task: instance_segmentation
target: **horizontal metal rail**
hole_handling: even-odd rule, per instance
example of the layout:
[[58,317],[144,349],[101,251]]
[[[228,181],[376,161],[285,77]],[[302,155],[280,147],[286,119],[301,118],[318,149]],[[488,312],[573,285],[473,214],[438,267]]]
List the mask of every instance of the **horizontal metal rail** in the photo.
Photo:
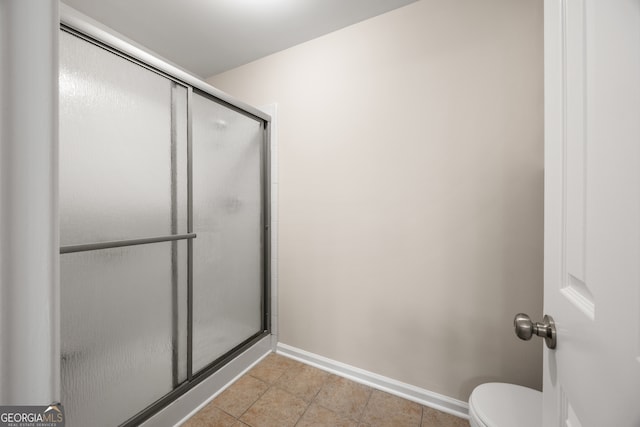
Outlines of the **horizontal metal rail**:
[[131,239],[127,240],[109,241],[96,243],[62,246],[60,248],[60,254],[72,253],[90,251],[138,245],[172,241],[189,239],[193,239],[198,236],[194,233],[188,233],[186,234],[181,234],[162,236],[147,238]]
[[209,94],[221,101],[235,107],[256,118],[266,121],[270,121],[272,117],[261,110],[234,98],[228,94],[212,86],[201,78],[165,61],[152,52],[141,46],[130,41],[125,41],[117,34],[105,27],[92,24],[78,11],[64,4],[59,4],[60,20],[65,30],[69,28],[83,35],[85,39],[88,37],[97,41],[142,63],[147,68],[151,67],[185,84]]

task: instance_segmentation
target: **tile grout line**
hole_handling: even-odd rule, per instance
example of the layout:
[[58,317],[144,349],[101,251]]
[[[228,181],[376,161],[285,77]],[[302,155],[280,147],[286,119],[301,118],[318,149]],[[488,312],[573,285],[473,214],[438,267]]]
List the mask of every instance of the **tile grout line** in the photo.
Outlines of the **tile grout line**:
[[[292,368],[288,367],[282,372],[279,377],[273,381],[272,387],[277,387],[282,391],[291,395],[295,397],[299,397],[294,394],[286,390],[282,387],[278,387],[277,384],[280,379]],[[305,408],[305,409],[295,422],[293,426],[294,427],[298,424],[308,409],[310,402]]]
[[369,396],[366,403],[363,408],[362,412],[360,415],[359,419],[357,420],[359,424],[363,424],[364,423],[362,418],[363,418],[370,401],[374,391],[374,389],[368,386],[366,387],[370,389],[370,391]]
[[327,375],[318,389],[318,390],[311,398],[304,412],[299,418],[294,426],[295,427],[297,426],[304,417],[309,409],[311,405],[315,403],[318,406],[322,406],[315,402],[315,401],[320,392],[325,385],[329,377],[329,375]]
[[[264,381],[248,372],[246,375],[248,375],[255,379],[264,383],[268,386],[266,390],[253,402],[249,406],[237,420],[243,423],[245,422],[239,419],[247,412],[248,412],[250,408],[268,392],[273,388],[276,388],[295,397],[299,397],[278,386],[278,382],[290,368],[285,368],[280,375],[271,382]],[[308,409],[310,402],[305,409],[304,413],[299,417],[294,426],[298,424],[304,414]],[[249,423],[244,423],[251,427],[255,427]]]
[[313,402],[314,401],[309,401],[311,402],[308,402],[306,407],[304,411],[299,417],[296,421],[293,427],[296,427],[304,417]]
[[268,386],[263,393],[259,394],[259,396],[248,406],[246,410],[242,412],[242,414],[236,418],[237,421],[245,424],[251,427],[255,427],[250,424],[250,423],[242,421],[241,418],[244,414],[246,414],[253,405],[260,400],[261,397],[268,392],[272,385],[255,376],[250,374],[250,371],[245,374],[245,375],[257,380],[267,385]]

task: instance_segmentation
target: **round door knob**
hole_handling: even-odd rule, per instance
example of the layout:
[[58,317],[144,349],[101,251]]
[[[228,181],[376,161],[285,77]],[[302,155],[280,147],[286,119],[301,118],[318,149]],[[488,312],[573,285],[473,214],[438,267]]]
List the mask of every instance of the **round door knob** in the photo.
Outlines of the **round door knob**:
[[527,341],[531,339],[534,333],[533,329],[534,327],[533,323],[528,315],[523,313],[520,313],[515,316],[514,321],[515,332],[518,337],[523,340]]
[[532,322],[530,317],[526,314],[522,313],[518,313],[514,319],[514,326],[516,335],[521,339],[527,341],[531,339],[534,334],[538,336],[543,337],[548,348],[555,349],[557,342],[557,334],[554,320],[551,316],[545,315],[542,323],[538,322]]

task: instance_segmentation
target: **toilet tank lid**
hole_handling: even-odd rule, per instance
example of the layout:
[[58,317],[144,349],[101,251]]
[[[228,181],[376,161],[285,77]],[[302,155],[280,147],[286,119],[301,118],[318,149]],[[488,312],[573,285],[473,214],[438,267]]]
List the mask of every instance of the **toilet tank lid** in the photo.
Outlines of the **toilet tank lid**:
[[483,423],[490,427],[507,427],[511,426],[526,427],[542,427],[542,392],[518,385],[502,383],[486,383],[475,388],[469,400],[470,408]]

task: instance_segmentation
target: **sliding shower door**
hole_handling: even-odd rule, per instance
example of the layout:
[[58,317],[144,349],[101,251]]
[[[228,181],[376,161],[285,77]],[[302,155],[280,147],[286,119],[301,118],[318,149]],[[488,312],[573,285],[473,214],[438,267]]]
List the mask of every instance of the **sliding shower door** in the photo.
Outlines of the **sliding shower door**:
[[[186,124],[186,88],[177,91],[173,82],[73,35],[61,31],[60,39],[60,244],[70,252],[61,255],[61,287],[62,401],[67,409],[69,426],[118,425],[172,390],[175,359],[180,352],[180,339],[186,341],[186,322],[176,323],[187,310],[186,242],[164,242],[144,245],[127,246],[126,241],[186,232],[186,191],[180,190],[180,182],[186,183],[187,134],[180,136],[172,131],[172,117],[182,116]],[[122,247],[73,251],[68,248],[84,249],[115,241],[125,242]],[[181,112],[172,111],[172,98],[182,98]],[[181,364],[187,366],[185,353]]]
[[176,398],[218,367],[225,357],[266,332],[264,297],[265,293],[264,171],[262,167],[265,151],[264,121],[194,91],[191,87],[75,32],[60,31],[60,141],[61,345],[62,401],[67,412],[67,427],[136,425],[151,413]]
[[193,193],[194,211],[193,226],[198,238],[194,241],[193,328],[193,370],[199,371],[236,346],[263,330],[262,308],[263,246],[263,204],[262,169],[263,125],[257,120],[225,106],[204,95],[193,94]]

